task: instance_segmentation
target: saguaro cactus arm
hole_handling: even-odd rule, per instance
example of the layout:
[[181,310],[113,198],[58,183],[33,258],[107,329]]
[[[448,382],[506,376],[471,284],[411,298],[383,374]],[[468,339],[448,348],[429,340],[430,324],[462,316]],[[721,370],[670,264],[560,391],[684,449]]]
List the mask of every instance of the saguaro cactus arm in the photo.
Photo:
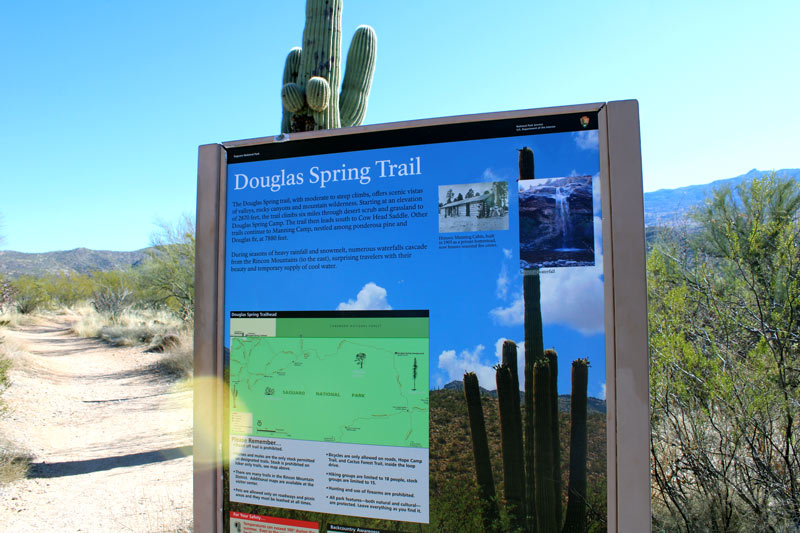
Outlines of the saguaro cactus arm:
[[288,54],[285,62],[283,76],[283,84],[281,94],[283,105],[282,122],[281,131],[285,133],[289,132],[291,128],[293,115],[302,111],[305,106],[305,98],[304,89],[296,83],[298,78],[299,69],[301,57],[301,48],[295,47]]
[[360,125],[363,121],[367,107],[367,102],[370,90],[376,61],[377,43],[377,37],[375,31],[369,26],[363,25],[358,27],[355,33],[348,52],[346,69],[340,97],[340,112],[341,126],[346,127]]

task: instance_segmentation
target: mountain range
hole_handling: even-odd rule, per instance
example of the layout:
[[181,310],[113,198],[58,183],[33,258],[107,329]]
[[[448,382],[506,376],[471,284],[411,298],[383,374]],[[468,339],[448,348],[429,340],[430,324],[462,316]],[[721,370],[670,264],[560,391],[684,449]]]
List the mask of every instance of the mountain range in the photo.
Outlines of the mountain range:
[[[646,227],[665,225],[670,226],[684,221],[686,215],[705,201],[716,189],[727,186],[734,187],[741,183],[770,174],[770,171],[762,171],[753,169],[746,173],[732,178],[718,180],[705,184],[688,186],[672,189],[662,189],[644,194],[644,218]],[[800,169],[784,169],[775,171],[776,176],[800,181]]]
[[[587,408],[588,412],[606,413],[606,401],[602,399],[591,397],[587,397]],[[558,395],[558,408],[561,413],[569,413],[571,397],[570,395]],[[464,390],[464,385],[462,380],[455,380],[448,383],[441,388],[444,390],[458,391],[460,392]],[[497,390],[489,390],[479,386],[480,393],[496,398],[497,396]],[[524,405],[524,393],[520,390],[520,400]]]
[[[147,257],[147,249],[125,252],[97,250],[78,248],[73,250],[41,253],[27,253],[0,250],[0,275],[13,278],[23,275],[43,276],[48,274],[71,273],[85,273],[133,267],[137,265]],[[706,184],[694,185],[672,189],[662,189],[644,194],[644,218],[646,227],[670,226],[683,221],[689,212],[703,203],[706,198],[716,189],[725,186],[734,187],[740,183],[769,174],[769,172],[753,169],[746,173],[732,178],[717,180]],[[800,181],[800,168],[776,170],[776,176]]]
[[26,253],[0,250],[0,276],[15,278],[22,275],[41,276],[52,274],[89,273],[93,271],[104,271],[122,269],[133,267],[141,263],[147,256],[146,249],[126,252],[97,250],[91,250],[84,247],[71,250],[40,253]]

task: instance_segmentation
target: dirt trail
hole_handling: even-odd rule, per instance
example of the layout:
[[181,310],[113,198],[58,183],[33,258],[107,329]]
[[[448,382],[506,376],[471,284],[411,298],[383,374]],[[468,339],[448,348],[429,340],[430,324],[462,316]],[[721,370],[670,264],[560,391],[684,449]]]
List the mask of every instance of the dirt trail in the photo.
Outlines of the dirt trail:
[[192,422],[191,389],[186,385],[178,385],[146,369],[158,356],[133,348],[113,348],[97,340],[77,338],[69,334],[67,322],[60,318],[4,332],[6,337],[21,345],[28,354],[14,356],[10,387],[2,396],[9,410],[0,417],[0,434],[33,454],[33,466],[27,479],[0,486],[0,529],[8,531],[66,531],[70,532],[185,531],[191,523],[192,491],[191,427]]

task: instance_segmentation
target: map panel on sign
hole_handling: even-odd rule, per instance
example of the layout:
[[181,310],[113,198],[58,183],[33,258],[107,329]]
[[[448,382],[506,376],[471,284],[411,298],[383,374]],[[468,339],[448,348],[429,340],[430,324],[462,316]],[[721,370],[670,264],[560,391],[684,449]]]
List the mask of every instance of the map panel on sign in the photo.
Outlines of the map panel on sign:
[[[429,342],[428,337],[297,337],[298,319],[292,318],[291,336],[281,336],[280,318],[276,336],[251,335],[231,338],[230,381],[230,402],[232,418],[248,413],[252,415],[251,432],[245,424],[232,424],[231,432],[268,437],[346,443],[428,448],[428,396]],[[418,322],[407,329],[409,335],[419,335],[418,320],[392,317],[379,320],[390,323],[378,328],[396,335],[405,331],[402,320]],[[308,328],[298,328],[313,332],[326,331],[315,322],[329,320],[325,318],[308,318]],[[331,331],[356,332],[361,318],[347,318],[353,327],[333,328]],[[375,329],[374,319],[366,321]]]

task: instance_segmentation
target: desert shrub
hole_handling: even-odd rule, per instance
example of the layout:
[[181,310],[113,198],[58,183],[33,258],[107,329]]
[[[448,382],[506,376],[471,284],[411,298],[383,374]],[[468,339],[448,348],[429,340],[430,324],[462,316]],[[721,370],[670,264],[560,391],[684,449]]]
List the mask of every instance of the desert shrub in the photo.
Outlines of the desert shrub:
[[96,310],[90,303],[87,302],[81,305],[75,306],[70,310],[74,318],[70,325],[70,331],[79,337],[88,338],[98,337],[100,330],[103,326],[108,324],[108,318],[100,314]]
[[30,314],[38,310],[49,308],[53,304],[47,289],[47,284],[42,278],[38,278],[31,276],[21,276],[11,282],[13,297],[13,304],[18,312],[24,314]]
[[145,346],[151,349],[159,344],[164,344],[163,339],[168,336],[181,336],[180,332],[185,329],[185,324],[171,312],[162,310],[136,309],[129,309],[118,316],[116,320],[112,320],[109,315],[100,313],[92,306],[75,307],[72,311],[78,318],[71,323],[71,331],[78,336],[98,338],[116,346]]
[[59,307],[72,307],[83,301],[89,300],[96,289],[96,284],[89,274],[71,273],[60,273],[60,274],[45,276],[41,281],[42,285],[47,291],[52,301]]
[[25,478],[33,458],[31,454],[10,442],[4,439],[0,439],[0,485]]
[[[170,342],[169,346],[164,349],[164,355],[156,364],[156,369],[160,372],[180,378],[187,378],[192,376],[193,368],[193,337],[192,332],[185,331],[176,335],[170,333],[169,337],[176,340]],[[164,338],[155,340],[156,346],[162,346]]]
[[94,307],[99,313],[108,315],[113,322],[117,322],[122,314],[133,304],[132,291],[126,287],[112,288],[108,287],[104,287],[94,292],[92,299],[92,303]]
[[[4,439],[0,439],[0,485],[25,477],[32,459],[30,455],[8,441]],[[11,361],[9,357],[9,346],[5,338],[0,334],[0,413],[5,409],[5,405],[2,399],[2,395],[9,386],[10,382],[9,372],[11,367]]]
[[[0,338],[0,395],[6,390],[10,383],[9,372],[11,365],[11,361],[5,356],[5,349],[3,345],[5,341],[1,336]],[[2,407],[2,401],[0,398],[0,407]]]
[[194,310],[194,282],[195,236],[194,222],[190,217],[186,216],[174,226],[162,222],[160,232],[151,238],[153,246],[148,252],[149,257],[137,271],[139,283],[141,301],[152,307],[165,307],[175,312],[187,322],[191,322]]
[[132,284],[132,274],[125,271],[108,271],[106,272],[98,272],[93,275],[93,279],[95,286],[92,296],[92,305],[98,313],[108,316],[113,323],[117,323],[124,312],[128,310],[134,303],[133,290],[130,288]]
[[795,531],[800,519],[800,448],[797,444],[800,415],[800,282],[800,185],[771,176],[730,188],[719,189],[694,216],[697,232],[679,241],[668,239],[654,246],[648,258],[651,430],[654,530],[696,532]]
[[10,281],[0,278],[0,313],[4,313],[12,307],[14,292],[13,286]]

